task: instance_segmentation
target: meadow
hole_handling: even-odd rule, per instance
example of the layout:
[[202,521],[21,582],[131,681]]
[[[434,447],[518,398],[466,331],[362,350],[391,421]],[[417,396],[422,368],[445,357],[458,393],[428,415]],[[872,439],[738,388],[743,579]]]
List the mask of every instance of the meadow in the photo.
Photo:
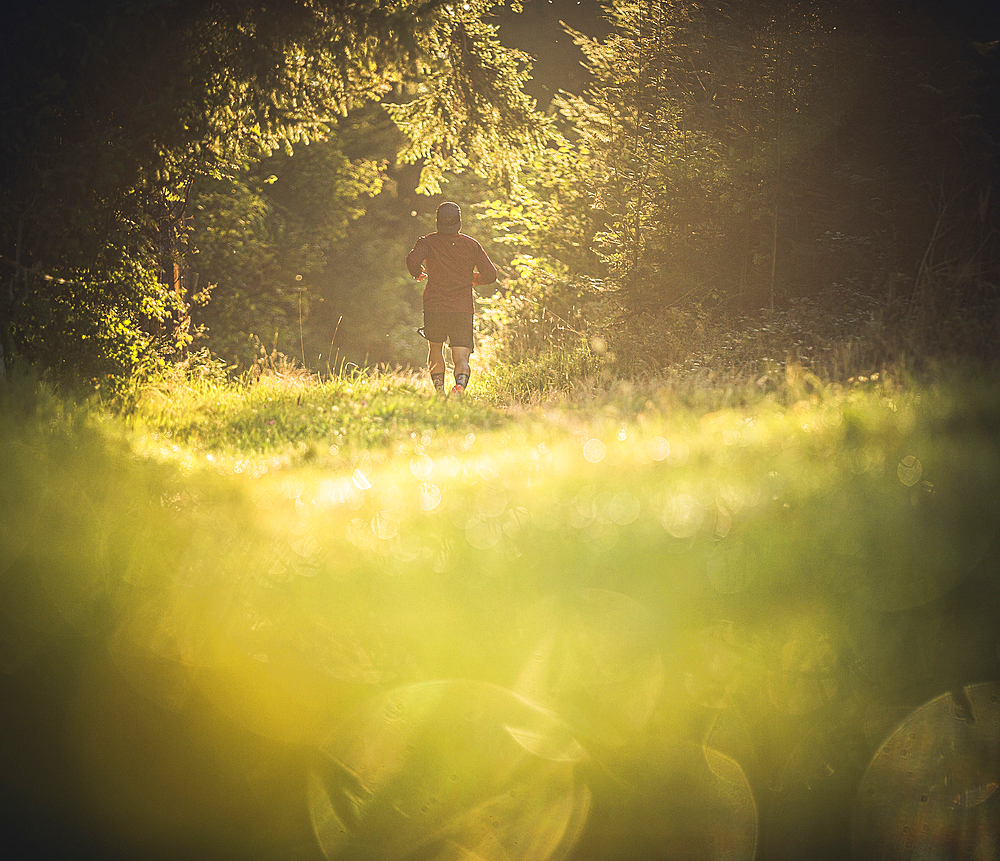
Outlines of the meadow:
[[8,825],[39,857],[309,859],[465,859],[806,858],[1000,857],[1000,664],[996,567],[1000,505],[1000,383],[973,372],[920,382],[879,374],[829,384],[791,364],[766,384],[679,386],[667,380],[585,382],[524,405],[503,397],[499,377],[482,376],[464,399],[435,397],[421,375],[376,371],[322,378],[275,368],[237,383],[194,371],[143,388],[126,416],[63,400],[44,386],[14,381],[0,395],[0,481],[6,502],[0,523],[2,732],[0,750]]

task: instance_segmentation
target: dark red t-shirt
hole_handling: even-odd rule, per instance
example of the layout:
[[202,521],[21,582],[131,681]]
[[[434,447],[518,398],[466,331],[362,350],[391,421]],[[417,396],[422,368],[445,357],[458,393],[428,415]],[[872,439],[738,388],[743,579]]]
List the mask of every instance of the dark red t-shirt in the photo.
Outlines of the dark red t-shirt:
[[444,312],[474,312],[472,285],[492,284],[497,279],[497,270],[480,244],[473,238],[461,233],[445,233],[435,232],[419,238],[406,258],[407,268],[415,278],[420,275],[422,265],[427,274],[427,281],[423,295],[423,306],[425,311]]

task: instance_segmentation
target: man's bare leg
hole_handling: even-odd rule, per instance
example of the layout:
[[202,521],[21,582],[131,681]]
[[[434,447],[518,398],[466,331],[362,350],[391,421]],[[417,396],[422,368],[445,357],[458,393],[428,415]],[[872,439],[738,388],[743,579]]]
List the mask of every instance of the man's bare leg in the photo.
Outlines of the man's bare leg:
[[429,342],[428,365],[430,376],[436,392],[443,392],[444,388],[444,379],[446,371],[446,367],[443,352],[443,343],[439,343]]
[[465,347],[453,346],[451,349],[454,366],[454,371],[456,387],[456,393],[461,394],[468,385],[469,379],[471,373],[470,360],[472,349]]

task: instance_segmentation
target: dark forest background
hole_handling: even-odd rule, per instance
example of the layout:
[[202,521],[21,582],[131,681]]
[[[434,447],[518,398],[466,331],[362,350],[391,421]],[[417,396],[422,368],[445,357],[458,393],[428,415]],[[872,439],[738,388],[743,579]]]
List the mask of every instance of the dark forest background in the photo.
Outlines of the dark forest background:
[[[986,7],[913,2],[556,2],[454,7],[436,2],[120,0],[116,2],[43,1],[5,11],[0,143],[0,325],[4,363],[22,360],[59,379],[113,393],[173,362],[210,354],[239,370],[278,350],[321,372],[352,364],[418,366],[425,358],[419,336],[420,291],[400,262],[417,236],[433,229],[433,208],[446,196],[463,203],[466,229],[485,244],[512,289],[509,298],[482,296],[482,354],[515,362],[544,362],[547,350],[600,356],[622,375],[657,372],[690,361],[738,362],[740,345],[793,312],[798,358],[832,375],[883,362],[990,353],[996,334],[996,159],[998,88],[997,14]],[[849,355],[852,338],[876,328],[861,357]]]

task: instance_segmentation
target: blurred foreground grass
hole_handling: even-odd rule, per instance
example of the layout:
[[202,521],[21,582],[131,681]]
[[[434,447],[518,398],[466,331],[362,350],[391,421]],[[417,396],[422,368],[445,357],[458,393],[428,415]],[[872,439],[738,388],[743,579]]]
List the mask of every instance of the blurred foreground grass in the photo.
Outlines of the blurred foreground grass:
[[[412,379],[375,376],[327,384],[270,378],[240,390],[218,384],[148,391],[130,423],[66,404],[38,390],[0,395],[0,482],[7,502],[0,523],[0,649],[4,724],[0,752],[12,825],[43,850],[129,858],[460,858],[846,858],[909,857],[921,847],[935,857],[1000,855],[997,527],[1000,522],[1000,384],[985,379],[955,379],[945,386],[899,387],[881,379],[846,388],[801,385],[711,411],[666,389],[624,387],[598,398],[506,412],[474,399],[437,401]],[[702,404],[729,401],[706,392]]]

